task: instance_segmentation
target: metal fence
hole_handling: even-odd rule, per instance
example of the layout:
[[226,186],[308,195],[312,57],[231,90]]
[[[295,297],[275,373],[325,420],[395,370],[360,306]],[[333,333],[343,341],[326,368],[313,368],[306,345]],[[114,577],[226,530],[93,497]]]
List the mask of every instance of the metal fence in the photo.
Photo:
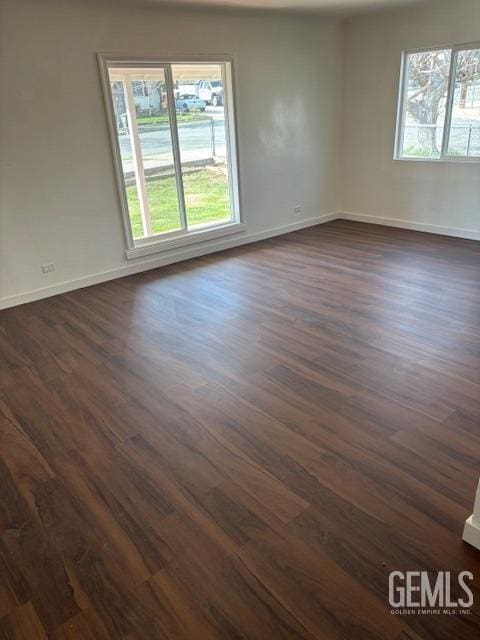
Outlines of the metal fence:
[[226,159],[225,126],[224,118],[220,119],[218,117],[193,123],[178,123],[178,131],[180,147],[183,160],[192,160],[203,159],[207,157],[221,158]]
[[[403,148],[404,150],[404,155],[431,157],[438,155],[441,145],[443,132],[443,128],[436,125],[421,124],[411,125],[405,125]],[[453,156],[470,157],[475,157],[480,156],[480,124],[469,123],[460,125],[454,124],[451,125],[448,149],[448,154]]]

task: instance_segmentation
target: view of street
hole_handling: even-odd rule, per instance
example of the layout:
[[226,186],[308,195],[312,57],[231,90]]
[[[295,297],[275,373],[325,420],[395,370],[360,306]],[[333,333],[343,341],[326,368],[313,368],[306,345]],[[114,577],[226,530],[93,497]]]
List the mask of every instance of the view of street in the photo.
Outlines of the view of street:
[[[126,72],[119,73],[114,69],[110,74],[110,83],[117,137],[120,151],[128,211],[133,237],[137,239],[159,234],[211,226],[231,221],[233,209],[230,197],[225,115],[224,72],[219,64],[179,64],[171,65],[171,85],[162,68],[152,73],[151,68],[136,72],[133,78]],[[181,168],[175,168],[173,136],[178,138]],[[175,119],[169,115],[175,108]]]
[[[226,158],[224,115],[224,108],[220,106],[216,107],[208,106],[204,112],[200,114],[193,120],[182,121],[183,115],[177,113],[179,139],[182,163],[215,157]],[[170,129],[168,124],[138,124],[144,166],[146,170],[173,164],[173,159]],[[133,172],[133,164],[130,138],[126,129],[118,137],[121,151],[124,173]]]

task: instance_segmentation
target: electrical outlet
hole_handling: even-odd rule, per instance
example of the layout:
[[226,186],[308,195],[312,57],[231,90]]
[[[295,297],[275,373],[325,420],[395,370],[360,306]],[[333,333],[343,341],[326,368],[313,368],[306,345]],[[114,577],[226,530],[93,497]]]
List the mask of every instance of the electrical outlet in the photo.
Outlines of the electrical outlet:
[[293,210],[294,216],[295,217],[297,218],[301,216],[301,207],[300,205],[296,205]]
[[42,265],[41,264],[41,269],[44,274],[49,273],[55,271],[56,267],[57,266],[53,263],[47,263]]

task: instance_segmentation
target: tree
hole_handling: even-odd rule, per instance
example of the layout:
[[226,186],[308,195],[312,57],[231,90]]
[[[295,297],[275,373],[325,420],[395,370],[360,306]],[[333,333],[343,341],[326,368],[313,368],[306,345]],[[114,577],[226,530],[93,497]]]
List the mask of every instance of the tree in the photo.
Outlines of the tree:
[[462,52],[462,59],[461,64],[457,72],[457,82],[461,82],[461,89],[459,101],[459,107],[463,109],[466,108],[466,103],[468,94],[468,90],[472,85],[480,83],[480,49],[476,49],[466,52]]
[[111,81],[111,91],[116,122],[117,129],[120,131],[126,128],[126,119],[123,117],[126,112],[126,104],[125,100],[123,82],[121,81]]
[[435,154],[438,153],[437,136],[437,124],[441,109],[445,100],[448,82],[450,63],[450,52],[441,50],[417,53],[410,56],[408,74],[409,84],[408,88],[407,111],[413,119],[421,125],[426,125],[419,128],[418,139],[422,146]]
[[164,80],[149,80],[148,85],[151,98],[150,105],[150,115],[159,115],[163,114],[167,111],[166,98],[166,88]]

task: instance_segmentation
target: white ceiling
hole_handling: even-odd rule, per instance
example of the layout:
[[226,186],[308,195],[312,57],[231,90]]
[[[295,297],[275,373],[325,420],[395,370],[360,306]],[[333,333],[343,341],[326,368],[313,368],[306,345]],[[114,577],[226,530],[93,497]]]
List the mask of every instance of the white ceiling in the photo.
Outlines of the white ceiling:
[[183,4],[196,5],[237,7],[263,9],[303,10],[333,12],[350,15],[364,11],[417,4],[427,0],[174,0],[172,4]]

